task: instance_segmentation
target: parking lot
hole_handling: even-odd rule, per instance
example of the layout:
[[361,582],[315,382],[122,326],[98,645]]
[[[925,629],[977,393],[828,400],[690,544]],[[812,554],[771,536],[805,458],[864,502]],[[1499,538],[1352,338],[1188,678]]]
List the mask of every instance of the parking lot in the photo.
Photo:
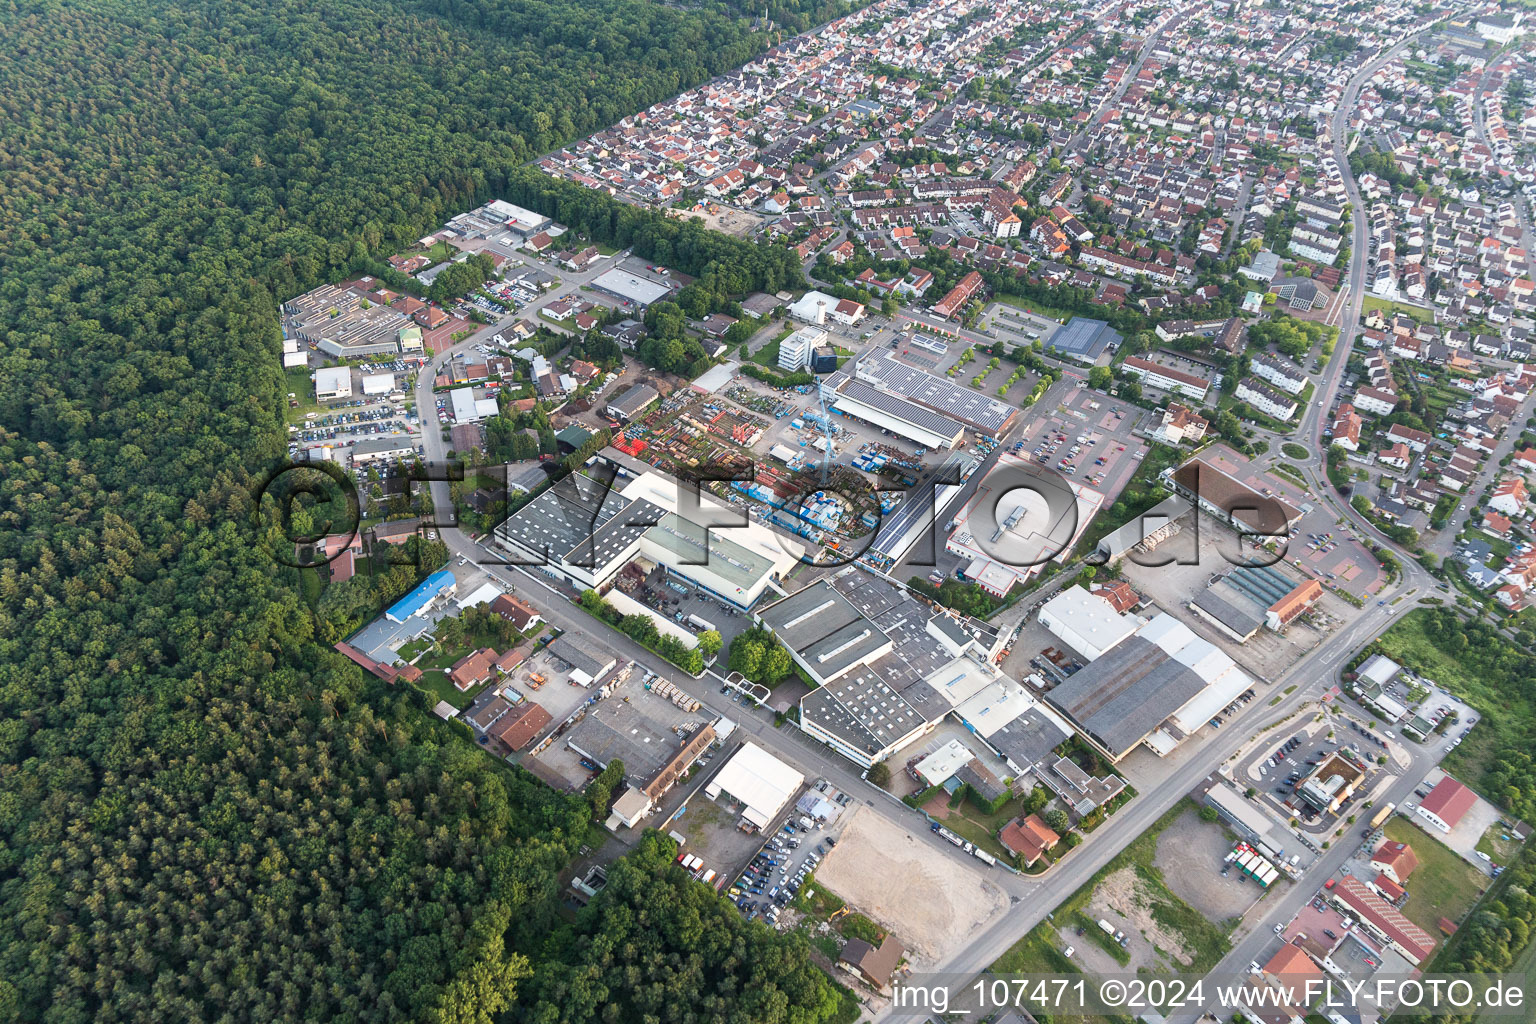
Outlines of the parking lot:
[[[1258,789],[1257,802],[1281,820],[1300,819],[1300,830],[1322,837],[1347,816],[1356,813],[1388,776],[1402,770],[1390,756],[1393,742],[1349,714],[1310,719],[1266,737],[1244,757],[1240,770],[1234,773],[1240,784]],[[1345,753],[1365,777],[1335,813],[1317,813],[1294,796],[1295,787],[1335,753]],[[1385,766],[1377,764],[1380,758],[1388,758]]]
[[379,437],[416,435],[419,419],[414,415],[407,415],[402,407],[387,401],[359,401],[340,408],[316,413],[297,429],[289,430],[290,448],[300,444],[327,444],[339,447],[350,445],[362,440]]
[[[1282,476],[1265,472],[1262,466],[1238,454],[1226,446],[1218,444],[1204,450],[1201,458],[1261,493],[1280,498],[1305,513],[1285,551],[1285,563],[1325,582],[1324,586],[1345,590],[1360,599],[1372,599],[1386,584],[1386,573],[1367,549],[1341,526],[1325,505],[1313,501],[1311,495]],[[1329,536],[1320,549],[1308,546],[1316,543],[1315,535]]]
[[853,796],[841,792],[825,780],[817,779],[809,791],[819,797],[826,813],[818,817],[808,816],[792,804],[772,830],[758,835],[758,844],[727,887],[727,893],[749,919],[760,917],[777,926],[782,914],[836,843],[841,831],[847,809],[854,806]]
[[1133,435],[1133,431],[1139,419],[1139,409],[1086,388],[1072,389],[1053,409],[1038,408],[1028,419],[1017,443],[1020,455],[1033,458],[1037,463],[1065,474],[1106,496],[1105,504],[1111,503],[1135,472],[1147,450],[1146,444]]
[[1000,340],[1012,346],[1032,346],[1036,341],[1047,342],[1060,328],[1060,324],[1053,320],[1005,303],[993,302],[984,309],[978,323],[980,333],[987,338]]

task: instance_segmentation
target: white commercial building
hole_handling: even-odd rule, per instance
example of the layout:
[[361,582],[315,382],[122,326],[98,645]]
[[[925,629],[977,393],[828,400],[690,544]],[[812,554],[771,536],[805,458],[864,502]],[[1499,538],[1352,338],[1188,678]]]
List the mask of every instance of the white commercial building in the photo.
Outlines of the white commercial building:
[[1206,683],[1206,687],[1170,717],[1169,722],[1186,735],[1193,734],[1253,684],[1253,680],[1226,654],[1210,642],[1200,637],[1181,621],[1165,613],[1152,618],[1140,631],[1140,635],[1158,646],[1176,662],[1187,668]]
[[352,385],[351,368],[343,366],[317,369],[314,375],[315,392],[317,401],[327,401],[352,397]]
[[670,286],[637,276],[621,269],[615,268],[607,271],[592,281],[593,287],[630,303],[636,308],[642,310],[669,294]]
[[915,765],[913,769],[927,786],[941,785],[947,781],[962,767],[975,758],[974,753],[959,741],[952,739],[924,757]]
[[619,466],[611,486],[584,474],[573,474],[520,509],[494,530],[497,543],[522,562],[581,588],[605,589],[624,566],[634,560],[658,566],[740,609],[748,609],[769,589],[782,593],[777,582],[798,563],[805,549],[793,538],[784,536],[708,494],[701,493],[695,506],[689,488],[610,448],[594,458]]
[[778,355],[778,367],[789,372],[810,368],[812,361],[812,354],[817,346],[821,345],[827,336],[826,330],[813,326],[807,326],[797,330],[781,342]]
[[[997,597],[1005,597],[1015,585],[1024,583],[1051,561],[1064,562],[1103,504],[1103,495],[1076,482],[1037,472],[1031,463],[1004,455],[964,508],[955,516],[953,529],[944,546],[947,552],[968,560],[963,575]],[[1022,482],[1033,477],[1033,486]]]
[[804,775],[752,742],[747,742],[705,787],[706,796],[717,801],[723,794],[743,806],[742,819],[760,829],[767,829],[804,783]]
[[1066,588],[1040,608],[1039,621],[1076,652],[1091,661],[1133,634],[1142,623],[1138,618],[1116,612],[1107,600],[1091,593],[1083,587],[1074,586]]
[[461,387],[450,392],[450,399],[455,423],[466,423],[477,422],[495,416],[499,410],[495,398],[475,399],[473,387]]
[[831,295],[813,290],[808,292],[789,307],[789,312],[792,317],[805,323],[816,325],[825,324],[828,319],[851,327],[865,316],[865,306],[852,300],[841,300]]
[[371,396],[388,394],[395,389],[395,376],[391,373],[363,375],[362,380],[362,394]]
[[493,602],[504,593],[502,588],[492,583],[485,583],[463,599],[458,600],[457,604],[462,609],[474,608],[482,604],[489,604]]

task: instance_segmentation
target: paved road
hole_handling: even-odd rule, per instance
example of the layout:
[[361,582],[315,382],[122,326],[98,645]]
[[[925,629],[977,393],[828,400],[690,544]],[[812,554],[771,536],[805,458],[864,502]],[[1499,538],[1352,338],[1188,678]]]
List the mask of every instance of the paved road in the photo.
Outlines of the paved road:
[[[1486,118],[1486,103],[1482,97],[1499,61],[1490,60],[1479,79],[1472,97],[1473,126],[1479,140],[1492,152],[1496,152],[1494,144],[1487,131]],[[1522,234],[1521,244],[1529,252],[1536,241],[1536,232],[1532,229],[1527,198],[1516,189],[1511,197]],[[1494,182],[1485,182],[1485,187]]]
[[[1014,906],[938,966],[945,971],[979,973],[1045,917],[1060,899],[1077,888],[1222,764],[1248,738],[1293,712],[1305,700],[1317,698],[1356,650],[1414,607],[1415,601],[1403,600],[1393,604],[1368,607],[1353,626],[1308,653],[1274,684],[1276,694],[1293,684],[1297,688],[1273,707],[1261,699],[1231,722],[1231,727],[1190,739],[1176,756],[1178,764],[1095,832],[1091,839],[1044,877],[1017,876],[992,868],[988,876],[1008,894]],[[866,803],[910,828],[940,856],[960,856],[920,827],[921,820],[861,783],[856,767],[792,728],[775,729],[763,712],[747,712],[720,699],[715,680],[708,676],[702,681],[676,680],[713,712],[741,721],[743,731],[809,776],[823,775],[848,792],[867,794]],[[567,597],[528,571],[486,566],[483,572],[530,597],[555,626],[597,636],[620,655],[645,664],[660,665],[655,655],[571,607]],[[1329,403],[1342,374],[1359,315],[1364,272],[1364,218],[1357,215],[1350,280],[1352,289],[1340,341],[1318,394]],[[436,370],[453,354],[471,347],[498,330],[493,326],[439,355],[417,381],[418,410],[435,408],[431,384]],[[1344,112],[1356,101],[1360,83],[1375,69],[1369,68],[1353,81],[1335,121],[1335,146],[1351,201],[1359,206],[1359,197],[1342,151]],[[449,526],[440,534],[452,553],[478,560],[485,553],[461,531]],[[1425,594],[1433,582],[1414,562],[1405,559],[1402,587]],[[440,432],[426,422],[424,445],[428,461],[442,461],[447,449]],[[1324,406],[1312,405],[1303,417],[1303,436],[1318,438]],[[1414,769],[1395,784],[1388,798],[1404,796],[1418,780],[1418,762],[1429,755],[1418,753]],[[1334,869],[1348,852],[1342,849],[1323,858],[1308,875]],[[1270,914],[1305,896],[1308,886],[1299,883],[1286,899],[1269,905]],[[433,483],[432,494],[437,508],[450,508],[447,483]],[[1252,960],[1257,940],[1249,936],[1231,957]],[[563,276],[565,291],[595,277],[597,271]],[[533,315],[549,296],[518,314]],[[958,1008],[966,989],[962,984],[954,991]],[[1154,45],[1155,35],[1144,47],[1136,66]],[[1322,466],[1314,453],[1312,469]],[[1379,60],[1383,64],[1400,46]]]

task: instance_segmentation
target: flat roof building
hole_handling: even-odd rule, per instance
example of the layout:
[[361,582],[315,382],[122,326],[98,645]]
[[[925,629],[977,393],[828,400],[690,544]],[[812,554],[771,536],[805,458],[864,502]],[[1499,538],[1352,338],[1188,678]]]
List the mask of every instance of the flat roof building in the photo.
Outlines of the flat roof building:
[[1073,317],[1061,329],[1054,332],[1045,343],[1048,348],[1064,357],[1085,363],[1095,363],[1110,347],[1117,347],[1124,337],[1105,321],[1082,317]]
[[804,775],[755,744],[747,741],[705,786],[705,795],[716,801],[723,795],[741,805],[743,820],[760,830],[768,828],[805,783]]
[[552,641],[546,649],[550,655],[571,666],[571,678],[584,686],[588,686],[604,677],[615,667],[617,660],[615,655],[583,636],[575,643],[564,635]]
[[599,471],[617,466],[611,485],[584,473],[574,473],[535,498],[495,529],[496,543],[522,562],[580,587],[604,591],[627,563],[640,556],[738,608],[749,608],[797,562],[804,548],[757,521],[745,520],[742,514],[704,492],[699,495],[700,518],[712,525],[699,525],[679,515],[680,496],[686,485],[610,448],[594,458]]
[[[758,611],[757,622],[773,631],[807,675],[820,684],[800,700],[801,726],[807,733],[867,767],[925,734],[952,711],[989,689],[1009,683],[990,661],[999,638],[982,624],[938,614],[901,587],[852,565]],[[1029,703],[997,694],[990,702],[989,728],[994,733],[1029,710]],[[969,705],[978,718],[987,710],[986,702]]]
[[843,370],[827,377],[821,386],[829,404],[837,412],[890,431],[923,447],[934,449],[954,448],[963,442],[965,427],[959,421],[854,379]]
[[398,459],[416,453],[412,437],[406,436],[399,438],[367,438],[357,441],[351,448],[351,459],[354,466],[366,465],[374,462]]
[[385,616],[388,620],[398,623],[402,622],[421,611],[436,597],[453,589],[456,585],[456,579],[450,570],[444,569],[432,574],[414,588],[387,610]]
[[594,288],[632,304],[636,309],[643,310],[653,303],[665,297],[671,291],[670,286],[644,278],[615,267],[600,275],[591,282]]
[[352,382],[352,373],[349,366],[319,368],[314,372],[315,400],[322,402],[351,397],[353,393]]
[[717,738],[712,725],[693,718],[657,722],[631,701],[611,699],[598,702],[565,733],[567,747],[602,768],[616,759],[623,763],[625,778],[631,790],[640,792],[644,798],[630,797],[622,809],[616,802],[613,814],[605,824],[612,830],[621,825],[631,826],[648,813]]
[[1019,416],[1018,408],[969,388],[960,386],[948,379],[901,363],[881,350],[874,350],[859,360],[855,367],[856,379],[884,391],[904,398],[964,424],[971,429],[987,435],[1001,436]]
[[1226,655],[1169,614],[1159,614],[1047,693],[1046,701],[1064,715],[1086,740],[1117,762],[1143,741],[1154,753],[1164,757],[1254,681]]
[[395,390],[396,380],[394,373],[381,373],[377,374],[365,374],[362,378],[362,393],[369,396],[386,395]]
[[312,344],[329,355],[340,357],[359,357],[400,351],[399,332],[410,324],[409,317],[388,306],[375,304],[364,306],[363,297],[356,290],[332,285],[324,285],[282,304],[288,327],[298,339]]
[[1092,661],[1134,634],[1142,622],[1133,616],[1120,614],[1104,599],[1080,586],[1065,587],[1042,606],[1038,614],[1039,621],[1076,652]]
[[778,356],[778,365],[780,369],[790,372],[811,368],[814,350],[827,338],[827,332],[820,327],[809,325],[796,330],[781,341]]

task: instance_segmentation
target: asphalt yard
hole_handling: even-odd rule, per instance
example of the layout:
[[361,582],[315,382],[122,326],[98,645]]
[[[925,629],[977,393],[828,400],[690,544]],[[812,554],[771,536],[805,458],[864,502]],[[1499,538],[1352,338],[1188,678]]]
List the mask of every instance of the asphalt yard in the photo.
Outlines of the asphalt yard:
[[[1297,536],[1290,540],[1285,555],[1286,564],[1322,581],[1325,587],[1342,589],[1362,600],[1372,598],[1386,585],[1386,573],[1363,545],[1352,538],[1325,506],[1312,500],[1311,495],[1279,474],[1265,472],[1262,467],[1222,445],[1215,445],[1201,455],[1205,460],[1261,493],[1278,497],[1304,512],[1304,516],[1297,528]],[[1318,548],[1313,535],[1325,536],[1332,535]]]
[[[1062,401],[1051,407],[1040,406],[1028,411],[1020,439],[1023,445],[1019,454],[1049,468],[1067,474],[1069,478],[1104,495],[1107,507],[1123,489],[1148,451],[1147,445],[1133,434],[1141,413],[1140,409],[1087,388],[1070,389]],[[1074,446],[1081,448],[1075,456],[1070,453]],[[1039,449],[1044,460],[1034,454]]]
[[[1128,557],[1121,561],[1122,575],[1141,595],[1185,622],[1198,634],[1217,645],[1245,669],[1266,682],[1277,678],[1304,654],[1359,613],[1342,600],[1325,593],[1309,615],[1292,622],[1282,634],[1261,626],[1248,640],[1241,643],[1189,608],[1191,602],[1234,566],[1230,559],[1252,558],[1252,551],[1240,551],[1237,533],[1202,514],[1195,529],[1189,529],[1190,519],[1181,520],[1181,533],[1159,546],[1153,557],[1170,559],[1167,564],[1143,565]],[[1288,565],[1275,567],[1290,580],[1299,584],[1307,575]],[[1254,603],[1249,610],[1259,616],[1263,609]],[[1227,590],[1226,596],[1241,600],[1239,596]]]

